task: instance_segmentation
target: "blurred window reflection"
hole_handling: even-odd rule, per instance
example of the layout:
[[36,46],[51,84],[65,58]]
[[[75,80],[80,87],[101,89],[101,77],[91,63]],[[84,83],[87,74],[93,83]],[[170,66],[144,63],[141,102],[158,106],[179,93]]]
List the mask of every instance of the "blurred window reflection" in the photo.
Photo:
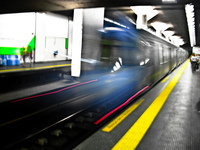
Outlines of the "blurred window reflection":
[[163,56],[163,48],[160,44],[159,46],[159,56],[160,64],[163,64],[164,63]]

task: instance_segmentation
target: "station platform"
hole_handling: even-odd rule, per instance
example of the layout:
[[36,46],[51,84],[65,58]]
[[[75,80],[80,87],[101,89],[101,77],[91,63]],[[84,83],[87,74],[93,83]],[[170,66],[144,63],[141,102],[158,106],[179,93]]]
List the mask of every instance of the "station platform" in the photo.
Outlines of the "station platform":
[[71,66],[71,61],[65,60],[67,61],[62,61],[48,62],[32,63],[33,64],[29,63],[23,64],[12,66],[0,66],[0,74],[10,73],[30,71],[37,70],[49,69],[56,68],[62,68],[67,66]]
[[[12,91],[18,91],[26,89],[30,87],[36,87],[36,86],[45,84],[49,82],[53,82],[62,79],[65,74],[70,74],[71,68],[71,61],[69,60],[64,60],[66,61],[47,62],[35,63],[29,64],[31,63],[22,64],[14,66],[0,66],[0,80],[1,78],[0,92],[1,96],[0,101],[1,103],[2,95],[2,94],[9,93]],[[2,100],[5,101],[5,99]]]
[[181,65],[164,79],[153,87],[153,88],[133,103],[132,105],[111,121],[76,147],[73,150],[111,150],[134,150],[132,149],[141,150],[153,150],[158,149],[173,150],[177,149],[186,150],[186,149],[195,150],[200,149],[200,110],[200,69],[192,73],[190,61],[188,60]]

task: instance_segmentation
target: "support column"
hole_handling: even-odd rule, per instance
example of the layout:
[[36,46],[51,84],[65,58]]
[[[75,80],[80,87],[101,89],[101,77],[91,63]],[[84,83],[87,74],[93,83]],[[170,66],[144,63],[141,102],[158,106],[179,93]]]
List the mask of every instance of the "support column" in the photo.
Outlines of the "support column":
[[136,28],[139,29],[147,29],[147,15],[145,14],[139,14],[137,15]]
[[35,17],[36,19],[35,25],[36,29],[35,28],[36,32],[35,30],[36,34],[35,32],[36,37],[35,42],[36,42],[35,45],[35,62],[43,62],[45,59],[45,51],[44,53],[45,47],[45,27],[46,15],[45,13],[41,13],[37,12]]
[[82,70],[89,70],[93,69],[93,64],[92,66],[93,61],[91,60],[98,60],[100,56],[101,44],[101,34],[98,30],[103,29],[104,17],[104,8],[90,8],[88,9],[84,9],[83,12],[83,41],[82,58],[88,62],[86,62],[82,61]]
[[162,32],[164,31],[160,29],[156,29],[156,35],[160,37],[162,37]]
[[153,9],[155,8],[151,6],[131,6],[131,8],[135,14],[137,14],[136,28],[139,29],[145,29],[149,28],[147,26],[147,21],[149,20],[158,14],[158,11]]
[[83,10],[81,9],[75,9],[74,12],[73,29],[73,36],[72,43],[73,41],[72,53],[71,70],[71,76],[78,77],[80,76],[81,64],[81,58],[82,42],[82,37],[83,15]]
[[104,16],[104,8],[91,8],[87,9],[76,9],[74,10],[73,31],[72,52],[72,59],[71,76],[78,77],[80,76],[81,71],[86,70],[90,70],[92,67],[93,60],[98,60],[101,48],[100,49],[101,39],[101,35],[99,31],[98,30],[103,28]]

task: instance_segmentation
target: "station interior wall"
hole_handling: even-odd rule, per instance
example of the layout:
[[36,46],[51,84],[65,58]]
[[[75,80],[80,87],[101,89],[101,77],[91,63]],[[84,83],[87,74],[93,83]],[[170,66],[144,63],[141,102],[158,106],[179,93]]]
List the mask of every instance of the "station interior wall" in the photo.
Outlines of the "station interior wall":
[[[33,61],[36,62],[61,61],[62,60],[72,59],[72,49],[75,49],[77,35],[73,33],[73,28],[75,24],[74,21],[67,17],[55,13],[47,12],[28,12],[26,13],[2,14],[0,16],[0,55],[14,55],[18,55],[20,59],[20,63],[23,63],[22,55],[21,52],[24,47],[27,47],[30,42],[34,38],[34,44],[33,57],[34,55]],[[104,8],[90,9],[84,9],[82,14],[83,19],[81,35],[84,43],[81,43],[81,49],[80,49],[82,57],[90,59],[98,59],[98,56],[100,48],[100,42],[101,38],[98,30],[103,28]],[[3,48],[2,47],[11,48],[12,53],[9,53],[5,48],[2,54],[1,53]],[[31,61],[27,56],[26,61],[27,62]],[[58,53],[57,55],[53,55],[56,50]]]
[[196,54],[200,54],[200,47],[193,47],[193,48],[192,52]]
[[[36,38],[35,57],[35,62],[41,62],[54,61],[65,60],[67,59],[66,54],[67,56],[68,35],[69,31],[68,30],[69,22],[67,17],[64,17],[56,14],[50,13],[36,13]],[[58,55],[54,55],[54,51],[58,51]]]
[[[36,62],[59,61],[68,59],[67,55],[70,54],[68,47],[71,48],[71,38],[69,41],[69,37],[72,37],[72,32],[68,31],[73,27],[69,27],[69,21],[68,17],[66,17],[56,14],[48,12],[41,13],[37,12],[29,12],[25,13],[1,14],[0,17],[0,55],[19,55],[20,60],[21,64],[23,61],[20,55],[21,55],[20,50],[25,47],[27,47],[30,41],[35,37],[34,61]],[[54,51],[58,51],[58,55],[54,55]],[[30,58],[26,58],[28,63]],[[72,22],[71,25],[72,26]]]
[[0,47],[26,47],[33,37],[35,32],[35,13],[15,13],[13,14],[1,14],[0,17]]

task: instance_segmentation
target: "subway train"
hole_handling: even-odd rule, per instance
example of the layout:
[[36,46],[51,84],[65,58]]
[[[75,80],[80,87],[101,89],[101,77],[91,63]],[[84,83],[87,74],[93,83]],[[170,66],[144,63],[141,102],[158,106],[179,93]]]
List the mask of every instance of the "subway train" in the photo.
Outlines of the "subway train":
[[[148,88],[149,89],[155,85],[159,81],[178,66],[186,60],[189,56],[187,51],[179,47],[164,39],[153,34],[148,31],[141,29],[140,30],[136,29],[136,26],[132,20],[120,11],[115,11],[106,11],[104,18],[104,27],[99,31],[101,34],[101,48],[98,60],[93,65],[91,71],[86,72],[88,73],[83,72],[82,77],[87,77],[87,80],[90,75],[94,78],[99,77],[98,79],[103,83],[104,88],[113,92],[109,92],[111,96],[120,97],[124,97],[118,101],[120,101],[120,103],[126,100],[130,96],[135,94]],[[111,90],[111,89],[115,88],[115,90]]]
[[130,18],[121,12],[112,10],[105,13],[104,22],[104,27],[101,31],[102,40],[101,43],[101,51],[99,60],[96,64],[96,70],[101,70],[98,72],[106,72],[116,76],[116,78],[122,77],[127,79],[134,78],[137,82],[136,84],[141,86],[154,84],[170,72],[187,59],[189,55],[187,51],[179,47],[164,39],[153,34],[148,31],[140,29],[140,30],[136,29],[136,26]]

